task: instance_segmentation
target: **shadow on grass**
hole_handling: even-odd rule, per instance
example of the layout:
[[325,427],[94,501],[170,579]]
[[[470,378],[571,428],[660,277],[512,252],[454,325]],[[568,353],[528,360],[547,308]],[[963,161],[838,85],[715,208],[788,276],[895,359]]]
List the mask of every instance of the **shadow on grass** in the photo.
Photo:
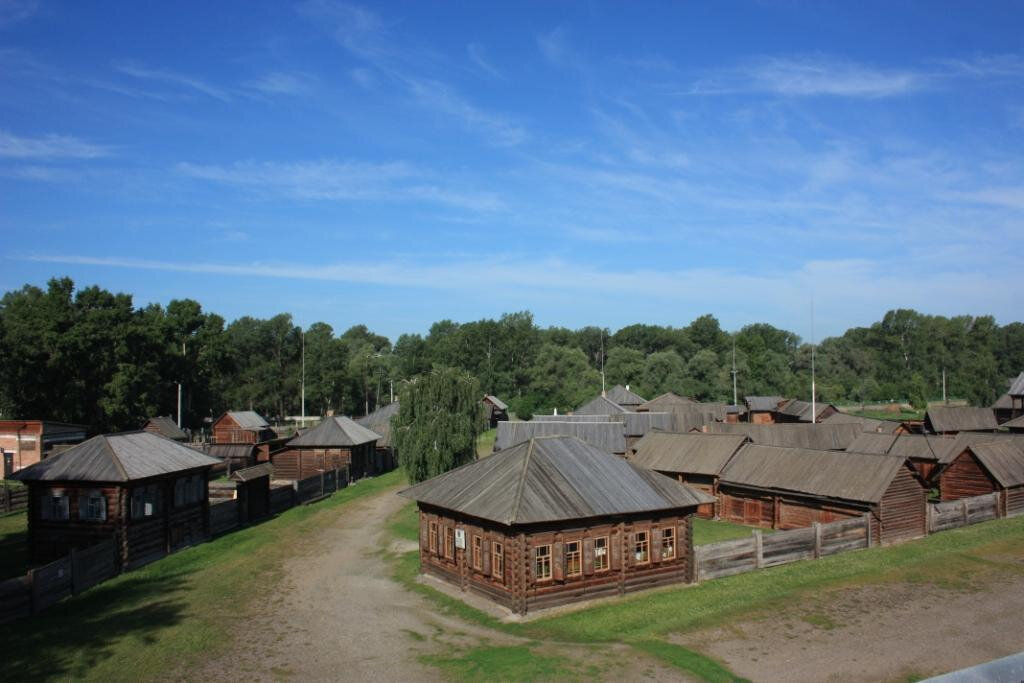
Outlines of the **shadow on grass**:
[[30,567],[29,562],[27,522],[25,512],[8,515],[0,516],[0,581],[17,576],[25,574]]

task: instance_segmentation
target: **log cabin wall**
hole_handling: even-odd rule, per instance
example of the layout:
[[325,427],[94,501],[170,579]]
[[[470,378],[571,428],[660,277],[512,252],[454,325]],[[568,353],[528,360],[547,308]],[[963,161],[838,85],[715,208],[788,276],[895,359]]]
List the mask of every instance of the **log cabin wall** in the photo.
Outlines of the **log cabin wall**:
[[[322,471],[338,469],[345,470],[353,464],[352,450],[347,448],[288,448],[273,454],[274,479],[288,479],[295,480],[310,477],[318,474]],[[351,476],[357,478],[354,471]]]
[[765,528],[774,528],[776,519],[774,496],[766,493],[756,492],[719,484],[719,517],[736,523]]
[[[713,475],[705,475],[689,473],[682,473],[660,472],[663,474],[675,478],[681,483],[685,483],[717,499],[718,489],[717,485],[718,477]],[[699,506],[696,513],[699,517],[707,519],[713,519],[719,514],[718,509],[718,502]]]
[[[115,485],[91,484],[86,485],[76,482],[31,482],[29,486],[29,505],[26,512],[28,519],[30,557],[33,564],[43,564],[67,555],[72,548],[83,549],[114,536],[120,530],[119,497],[120,487]],[[79,506],[80,498],[98,490],[106,500],[106,520],[81,520]],[[43,507],[54,493],[68,496],[68,520],[43,519]]]
[[755,424],[771,424],[775,423],[774,413],[765,411],[763,412],[750,412],[749,415],[748,422]]
[[941,473],[939,479],[940,501],[946,501],[957,500],[963,498],[990,493],[998,489],[996,482],[992,480],[972,453],[965,450],[952,461]]
[[1017,486],[1010,488],[1004,489],[1002,496],[1003,516],[1012,516],[1024,514],[1024,486]]
[[824,524],[863,516],[869,507],[849,507],[837,505],[814,499],[780,497],[779,502],[779,513],[778,522],[775,528],[783,530],[809,527],[816,523]]
[[880,532],[877,537],[881,543],[889,543],[921,537],[927,534],[927,490],[915,475],[911,467],[903,466],[893,479],[883,496],[879,506]]

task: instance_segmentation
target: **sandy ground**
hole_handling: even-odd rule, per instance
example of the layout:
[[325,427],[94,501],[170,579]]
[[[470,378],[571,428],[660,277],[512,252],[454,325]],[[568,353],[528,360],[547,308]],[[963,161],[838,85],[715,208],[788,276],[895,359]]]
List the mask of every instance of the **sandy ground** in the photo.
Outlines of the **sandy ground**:
[[1024,577],[1004,577],[1000,581],[962,591],[922,584],[894,584],[829,591],[808,604],[797,605],[774,616],[686,635],[672,640],[717,658],[739,675],[755,681],[784,681],[788,683],[904,680],[910,676],[929,676],[967,667],[1024,650]]

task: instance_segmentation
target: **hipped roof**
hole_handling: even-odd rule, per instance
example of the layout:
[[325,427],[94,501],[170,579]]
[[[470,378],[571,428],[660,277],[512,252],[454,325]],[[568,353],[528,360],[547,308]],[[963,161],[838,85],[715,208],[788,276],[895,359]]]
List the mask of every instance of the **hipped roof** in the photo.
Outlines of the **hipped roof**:
[[805,494],[817,497],[869,503],[878,503],[900,469],[905,466],[906,460],[886,455],[813,450],[798,448],[781,448],[748,444],[736,453],[721,474],[722,483]]
[[718,475],[737,451],[747,442],[747,437],[742,435],[718,434],[689,434],[652,432],[641,439],[632,447],[633,454],[629,458],[631,462],[646,468],[662,472],[685,473],[705,475]]
[[692,399],[680,396],[672,392],[667,392],[641,405],[639,409],[650,411],[672,410],[677,407],[682,407],[692,405],[695,403]]
[[577,415],[598,414],[607,414],[628,412],[627,409],[612,401],[602,396],[598,396],[590,401],[575,409],[573,413]]
[[962,406],[940,406],[929,409],[926,413],[925,421],[935,433],[970,431],[984,431],[997,429],[998,425],[992,408],[986,408]]
[[287,442],[288,447],[337,447],[356,446],[376,441],[381,438],[379,434],[359,424],[347,417],[341,416],[326,417],[321,423]]
[[710,423],[703,426],[701,430],[711,433],[745,434],[755,443],[769,446],[803,448],[826,450],[842,450],[848,447],[861,432],[860,426],[856,424],[819,424],[800,423],[762,424],[739,423]]
[[254,411],[228,411],[227,413],[237,424],[242,429],[255,431],[259,431],[270,428],[265,418],[264,418]]
[[500,422],[498,425],[494,449],[499,450],[507,449],[536,437],[551,436],[574,436],[608,454],[625,454],[626,446],[623,422],[608,422],[528,421],[530,422]]
[[380,438],[377,443],[377,447],[390,447],[393,445],[391,437],[391,418],[399,413],[399,402],[395,401],[379,408],[369,414],[361,418],[355,420],[356,423],[380,435]]
[[420,483],[400,492],[402,496],[430,505],[506,525],[541,523],[690,508],[715,501],[711,497],[655,472],[641,468],[572,437],[540,437]]
[[607,398],[612,401],[621,406],[637,406],[646,402],[646,399],[633,392],[621,385],[617,385],[606,393]]
[[23,481],[128,482],[218,464],[219,460],[152,432],[140,431],[97,436],[60,453],[14,473],[11,477]]

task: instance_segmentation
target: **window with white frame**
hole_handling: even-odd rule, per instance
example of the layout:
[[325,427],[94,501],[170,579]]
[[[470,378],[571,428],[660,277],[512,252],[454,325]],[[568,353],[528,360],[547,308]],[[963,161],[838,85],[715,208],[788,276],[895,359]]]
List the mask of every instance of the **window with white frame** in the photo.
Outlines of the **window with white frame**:
[[82,491],[79,496],[79,519],[87,521],[104,521],[107,517],[107,502],[101,491],[98,490]]
[[136,487],[132,490],[131,499],[131,517],[134,519],[142,519],[152,517],[158,514],[161,510],[161,496],[159,486],[154,485]]
[[594,539],[594,568],[595,572],[600,572],[608,570],[609,566],[609,539],[606,535],[605,537],[598,537]]
[[674,559],[676,555],[675,534],[675,527],[666,527],[661,529],[661,560]]
[[552,576],[552,568],[551,545],[546,544],[535,547],[535,577],[537,581],[551,580]]
[[645,564],[650,561],[649,534],[647,531],[639,531],[635,533],[634,548],[634,559],[637,564]]
[[566,576],[571,577],[582,575],[581,546],[581,542],[577,540],[575,541],[567,541],[564,546],[565,550],[565,570]]
[[500,581],[504,582],[504,567],[503,544],[499,542],[492,542],[491,545],[492,561],[491,563],[492,575]]

